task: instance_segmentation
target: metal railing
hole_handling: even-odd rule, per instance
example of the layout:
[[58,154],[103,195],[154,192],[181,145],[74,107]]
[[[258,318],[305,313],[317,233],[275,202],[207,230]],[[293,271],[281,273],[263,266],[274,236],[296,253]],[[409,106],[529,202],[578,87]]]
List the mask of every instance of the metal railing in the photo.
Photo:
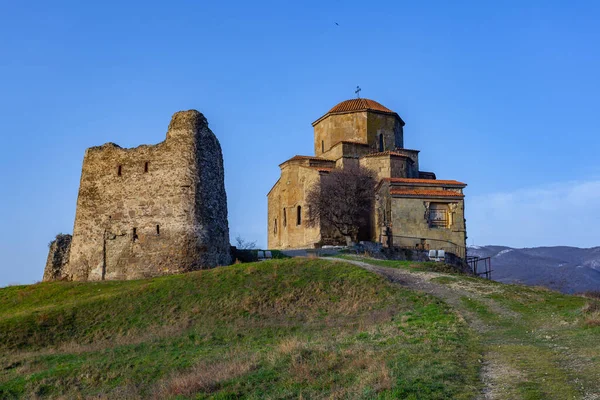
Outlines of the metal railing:
[[491,279],[492,268],[491,265],[491,258],[489,257],[482,258],[477,256],[468,256],[466,260],[474,275],[479,276],[485,275],[485,279]]

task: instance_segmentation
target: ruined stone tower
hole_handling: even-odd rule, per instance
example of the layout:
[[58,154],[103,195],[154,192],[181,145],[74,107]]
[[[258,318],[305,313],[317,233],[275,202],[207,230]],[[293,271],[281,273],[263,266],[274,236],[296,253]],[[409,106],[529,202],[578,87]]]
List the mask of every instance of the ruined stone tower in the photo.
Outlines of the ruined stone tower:
[[84,158],[73,234],[68,262],[63,263],[62,270],[53,264],[53,274],[44,274],[55,279],[82,280],[104,280],[133,279],[230,264],[229,236],[222,153],[218,140],[209,128],[206,118],[196,110],[175,112],[170,123],[165,141],[155,145],[143,145],[129,150],[112,143],[87,149]]

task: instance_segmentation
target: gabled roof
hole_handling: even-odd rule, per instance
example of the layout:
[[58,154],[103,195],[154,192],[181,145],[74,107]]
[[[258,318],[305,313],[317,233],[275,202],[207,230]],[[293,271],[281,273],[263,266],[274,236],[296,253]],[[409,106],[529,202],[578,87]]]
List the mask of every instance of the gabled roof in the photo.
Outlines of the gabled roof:
[[275,187],[279,184],[281,177],[275,182],[275,183],[272,187],[267,194],[267,198],[268,197]]
[[295,160],[306,160],[306,159],[310,160],[325,161],[331,161],[329,159],[313,156],[307,156],[299,155],[295,155],[295,156],[288,160],[288,161]]
[[318,161],[328,162],[335,163],[335,161],[333,160],[328,159],[319,157],[311,156],[296,155],[280,164],[279,163],[280,166],[288,162],[293,161],[299,161],[303,160]]

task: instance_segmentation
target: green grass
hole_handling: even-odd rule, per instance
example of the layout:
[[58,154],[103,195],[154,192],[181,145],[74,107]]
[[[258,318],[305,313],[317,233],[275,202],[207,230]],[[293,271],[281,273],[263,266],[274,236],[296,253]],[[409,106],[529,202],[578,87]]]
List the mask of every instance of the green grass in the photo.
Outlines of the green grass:
[[137,281],[84,283],[54,282],[0,289],[0,398],[141,398],[214,399],[239,398],[260,399],[291,398],[474,399],[484,387],[482,375],[493,382],[492,390],[497,398],[524,399],[592,399],[600,390],[600,300],[590,297],[570,296],[540,288],[504,284],[445,271],[444,264],[360,259],[366,262],[417,274],[438,289],[429,295],[387,282],[384,278],[339,260],[293,259],[260,262]]
[[441,300],[387,283],[383,278],[348,264],[321,260],[291,259],[239,265],[139,281],[84,283],[56,282],[0,289],[0,398],[68,398],[93,396],[103,398],[312,398],[316,397],[355,398],[462,399],[473,398],[480,388],[478,377],[480,350],[478,338],[459,315]]
[[[479,336],[485,357],[490,363],[499,366],[495,382],[501,398],[522,399],[567,399],[594,398],[600,391],[600,303],[597,299],[566,295],[543,288],[504,284],[458,274],[440,274],[429,281],[455,290],[460,297],[455,310],[469,320],[473,315],[485,324]],[[386,265],[407,270],[424,269],[402,262],[387,261]],[[369,264],[382,265],[382,261],[365,259]]]
[[[459,273],[455,268],[442,262],[428,261],[391,260],[371,259],[367,259],[370,264],[384,267],[404,269],[409,271],[420,272],[436,272],[452,274]],[[363,257],[350,254],[339,254],[333,257],[348,260],[363,260]]]

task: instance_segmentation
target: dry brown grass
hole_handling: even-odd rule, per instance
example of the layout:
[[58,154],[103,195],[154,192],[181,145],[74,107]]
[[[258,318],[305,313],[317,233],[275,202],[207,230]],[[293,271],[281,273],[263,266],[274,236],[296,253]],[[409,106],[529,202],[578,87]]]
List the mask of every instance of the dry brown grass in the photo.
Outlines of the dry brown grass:
[[587,303],[582,309],[582,312],[585,316],[585,324],[588,326],[600,326],[600,302],[592,301]]
[[585,322],[586,325],[591,327],[600,326],[600,314],[597,314],[594,318],[590,318],[588,317]]
[[350,352],[347,357],[351,357],[351,361],[348,363],[346,368],[349,370],[359,371],[358,378],[357,388],[361,393],[365,387],[371,387],[377,392],[390,389],[394,386],[391,372],[384,359],[384,354],[378,353],[371,351],[363,351],[357,356],[353,350],[346,350]]
[[276,349],[281,354],[287,355],[296,352],[300,349],[305,347],[305,342],[301,341],[296,337],[292,337],[285,339],[279,343]]
[[[314,384],[325,376],[330,375],[333,380],[335,375],[348,376],[355,376],[355,380],[349,385],[334,387],[328,398],[336,399],[361,397],[367,387],[378,393],[392,388],[394,383],[392,374],[385,360],[386,356],[385,352],[372,350],[368,345],[356,342],[352,344],[350,348],[340,349],[345,346],[341,344],[355,334],[346,335],[340,331],[333,342],[324,338],[313,338],[314,341],[306,342],[294,337],[288,338],[280,342],[275,348],[270,358],[270,362],[275,362],[282,357],[289,357],[288,369],[293,381],[302,384]],[[387,338],[397,334],[397,329],[393,327],[381,330],[374,327],[368,327],[370,331]]]
[[582,312],[585,314],[591,314],[595,313],[600,312],[600,303],[598,302],[589,302],[582,308]]
[[596,299],[600,300],[600,291],[588,291],[578,294],[579,296],[589,298]]
[[153,326],[149,327],[143,332],[128,332],[123,335],[118,335],[110,339],[98,338],[91,343],[81,343],[74,341],[64,342],[52,347],[48,347],[42,350],[34,351],[13,351],[9,357],[5,359],[5,363],[11,363],[13,359],[25,360],[31,357],[35,357],[56,354],[80,354],[99,351],[120,346],[141,344],[179,335],[188,328],[188,324],[178,324],[180,325],[162,326]]
[[180,395],[187,396],[197,393],[212,393],[219,389],[221,383],[248,373],[257,366],[255,359],[237,359],[240,354],[230,354],[227,359],[208,362],[201,362],[190,369],[186,371],[174,374],[160,383],[155,393],[154,399],[162,399]]

